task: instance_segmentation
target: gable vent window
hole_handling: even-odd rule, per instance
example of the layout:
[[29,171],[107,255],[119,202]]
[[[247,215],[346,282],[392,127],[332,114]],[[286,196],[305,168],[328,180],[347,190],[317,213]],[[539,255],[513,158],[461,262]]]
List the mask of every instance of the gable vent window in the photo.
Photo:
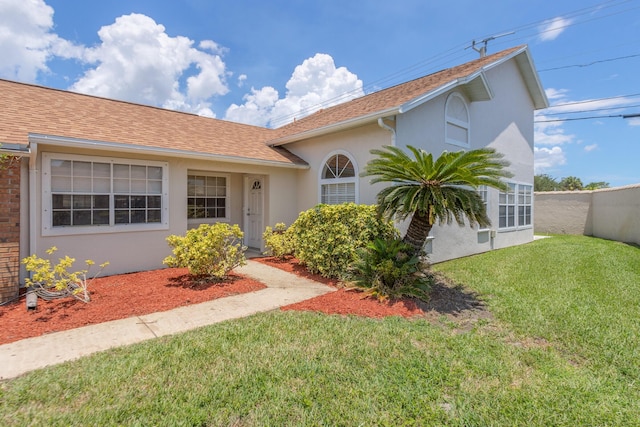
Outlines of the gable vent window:
[[329,156],[323,165],[320,178],[320,203],[327,204],[339,204],[347,202],[357,202],[356,185],[357,175],[356,164],[347,153],[340,152]]
[[448,143],[464,147],[470,147],[470,120],[467,105],[463,97],[457,93],[453,93],[447,99],[445,108],[446,114],[446,141]]

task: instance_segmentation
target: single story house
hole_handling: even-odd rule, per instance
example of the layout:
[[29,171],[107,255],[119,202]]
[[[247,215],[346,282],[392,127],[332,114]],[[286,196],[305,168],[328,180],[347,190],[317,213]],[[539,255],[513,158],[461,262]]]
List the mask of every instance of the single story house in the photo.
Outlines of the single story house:
[[549,106],[527,46],[518,46],[349,101],[320,111],[274,130],[0,79],[0,151],[23,159],[0,173],[2,204],[0,211],[0,248],[5,264],[0,267],[13,282],[25,279],[17,260],[34,253],[45,258],[47,249],[56,245],[59,254],[102,262],[109,260],[108,275],[161,268],[163,258],[171,252],[165,240],[169,234],[181,234],[202,223],[222,221],[240,225],[245,234],[245,245],[262,251],[264,227],[280,222],[292,223],[300,212],[320,203],[356,202],[373,205],[382,184],[372,185],[358,174],[371,158],[370,149],[385,145],[416,146],[438,155],[444,150],[466,150],[489,146],[506,155],[513,177],[505,194],[493,189],[480,189],[493,225],[490,229],[449,226],[435,227],[426,249],[434,262],[529,242],[533,237],[533,111]]

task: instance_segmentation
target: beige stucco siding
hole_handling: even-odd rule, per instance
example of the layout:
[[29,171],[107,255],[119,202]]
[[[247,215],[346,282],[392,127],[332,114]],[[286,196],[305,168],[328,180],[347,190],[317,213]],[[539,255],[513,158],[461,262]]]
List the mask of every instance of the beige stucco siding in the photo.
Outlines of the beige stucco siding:
[[[95,227],[86,227],[86,233],[67,235],[46,235],[42,228],[42,202],[43,180],[39,174],[36,179],[37,196],[35,200],[36,224],[29,229],[35,231],[35,247],[24,250],[24,257],[30,251],[46,258],[45,250],[55,245],[58,249],[57,255],[68,255],[77,259],[77,267],[86,259],[92,259],[97,262],[109,261],[110,265],[105,273],[114,274],[154,269],[163,267],[162,260],[171,252],[165,238],[171,234],[184,234],[189,227],[198,226],[187,221],[187,177],[189,173],[205,172],[226,174],[230,179],[230,223],[244,226],[244,176],[261,176],[265,181],[264,192],[264,224],[269,225],[272,218],[281,217],[290,221],[298,214],[289,207],[295,205],[296,181],[296,170],[258,165],[245,165],[213,161],[184,159],[140,154],[132,155],[100,150],[82,150],[39,144],[37,166],[40,172],[43,166],[42,153],[67,154],[106,158],[121,158],[127,160],[166,162],[168,175],[168,224],[160,230],[109,232],[94,233]],[[24,210],[28,212],[30,206],[23,201]],[[271,190],[270,185],[278,186],[276,191]]]
[[[287,149],[307,161],[310,166],[309,170],[302,170],[298,172],[298,199],[296,204],[298,212],[306,210],[318,204],[320,200],[319,193],[320,189],[319,182],[321,172],[326,158],[331,154],[339,150],[345,151],[353,158],[356,163],[358,173],[360,173],[372,157],[369,151],[373,148],[379,148],[385,145],[392,145],[392,134],[374,123],[346,131],[331,134],[287,145]],[[371,178],[359,178],[357,186],[359,204],[375,204],[376,196],[382,185],[372,186],[369,182]]]

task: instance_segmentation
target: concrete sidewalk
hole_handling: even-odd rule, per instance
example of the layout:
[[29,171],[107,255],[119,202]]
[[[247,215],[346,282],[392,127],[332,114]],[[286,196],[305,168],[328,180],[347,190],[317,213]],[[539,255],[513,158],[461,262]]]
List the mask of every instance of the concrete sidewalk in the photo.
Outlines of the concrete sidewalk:
[[259,291],[222,298],[207,302],[156,313],[97,324],[23,340],[0,346],[0,379],[13,378],[33,370],[71,360],[110,348],[131,344],[158,337],[182,332],[223,321],[248,316],[256,313],[268,311],[333,291],[335,289],[316,282],[248,259],[247,265],[235,271],[258,280],[265,284],[267,288]]

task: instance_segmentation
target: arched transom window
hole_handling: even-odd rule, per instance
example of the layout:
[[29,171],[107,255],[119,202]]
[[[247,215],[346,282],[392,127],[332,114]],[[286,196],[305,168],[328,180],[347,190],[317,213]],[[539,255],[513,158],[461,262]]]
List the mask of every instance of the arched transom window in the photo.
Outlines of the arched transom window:
[[348,202],[357,202],[357,194],[356,190],[357,186],[357,170],[356,165],[349,154],[341,152],[331,154],[327,157],[323,164],[320,177],[320,203],[329,204],[338,204]]
[[448,143],[465,147],[469,147],[470,143],[470,123],[467,105],[463,97],[457,93],[452,93],[447,99],[445,108],[446,122],[446,140]]

